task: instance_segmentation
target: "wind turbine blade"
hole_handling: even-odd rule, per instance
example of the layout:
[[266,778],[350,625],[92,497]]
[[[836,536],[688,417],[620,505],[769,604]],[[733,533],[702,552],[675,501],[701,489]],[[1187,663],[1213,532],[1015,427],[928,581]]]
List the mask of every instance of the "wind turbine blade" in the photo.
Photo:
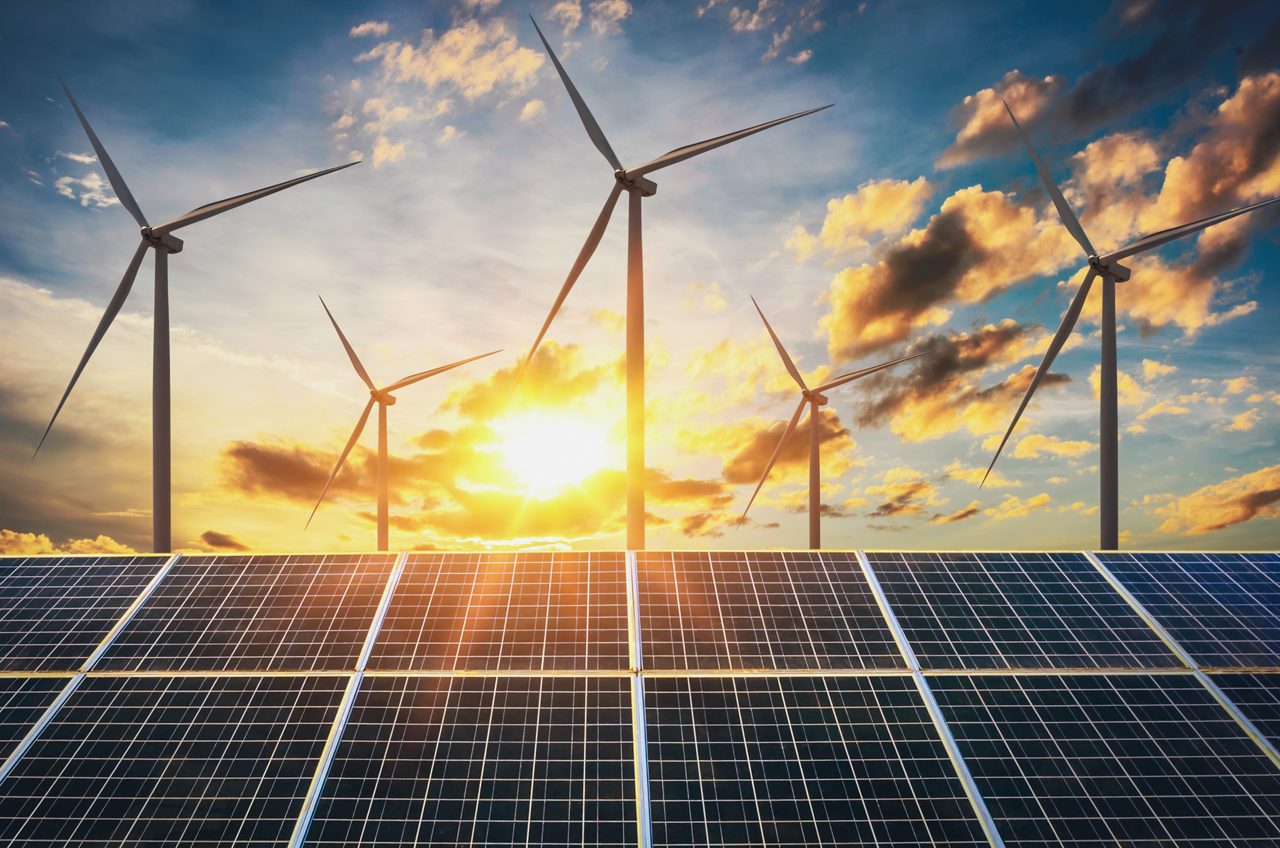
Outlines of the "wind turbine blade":
[[647,163],[627,172],[628,177],[644,176],[654,171],[685,160],[781,124],[830,108],[832,103],[734,132],[719,136],[672,150]]
[[772,469],[784,446],[795,430],[807,400],[802,396],[776,448],[768,462],[756,487],[749,501],[742,514],[744,519]]
[[63,407],[92,355],[103,338],[128,296],[148,246],[147,241],[141,241],[87,346],[57,407],[33,454],[33,460],[46,439]]
[[1064,226],[1085,252],[1087,257],[1093,256],[1095,251],[1077,217],[1065,199],[1038,155],[1030,140],[1017,120],[1007,102],[1002,101],[1021,139],[1031,156],[1043,184],[1050,195]]
[[312,173],[270,186],[198,207],[167,223],[155,228],[155,233],[163,235],[197,222],[305,182],[360,164],[359,160]]
[[809,391],[800,373],[776,334],[753,296],[751,299],[765,326],[788,372],[803,391]]
[[1273,198],[1186,224],[1147,235],[1125,247],[1101,257],[1101,263],[1106,264],[1146,251],[1236,217],[1270,205],[1280,201],[1280,197]]
[[383,391],[389,393],[428,378],[500,352],[500,349],[483,354],[471,357],[463,360],[405,377],[398,381],[386,387]]
[[360,377],[371,391],[377,391],[375,386],[351,345],[322,298],[319,299],[338,335],[344,348],[345,349],[354,368]]
[[613,210],[622,190],[621,184],[615,183],[603,207],[548,314],[527,356],[521,366],[517,376],[517,383],[532,360],[535,353],[568,294],[596,249],[607,227]]
[[891,367],[900,363],[923,356],[927,352],[920,352],[843,375],[819,387],[816,391],[821,393],[834,388]]
[[65,82],[59,77],[60,82],[92,146],[116,196],[142,229],[149,225],[144,215],[120,173],[91,127],[87,119],[79,107]]
[[624,170],[602,130],[574,85],[531,14],[531,20],[564,85],[591,140],[598,150],[610,164],[615,171]]
[[304,530],[308,527],[330,486],[340,471],[346,459],[360,436],[369,416],[375,400],[371,397],[367,403],[349,439],[339,457],[321,492],[319,497],[305,525]]
[[980,488],[988,477],[1035,391],[1073,330],[1086,300],[1096,273],[1091,269],[1087,274],[1077,293],[1069,307],[1036,372],[983,478]]

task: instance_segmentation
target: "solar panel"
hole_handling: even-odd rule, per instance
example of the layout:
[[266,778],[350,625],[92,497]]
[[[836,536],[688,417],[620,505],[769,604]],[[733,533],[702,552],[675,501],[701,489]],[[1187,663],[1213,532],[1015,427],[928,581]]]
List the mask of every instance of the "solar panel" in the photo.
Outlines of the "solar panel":
[[1181,665],[1175,656],[1083,555],[1063,553],[868,553],[867,557],[923,669],[1084,668],[1137,668],[1174,667]]
[[638,552],[637,559],[642,649],[645,669],[876,669],[905,668],[905,662],[854,554],[830,552]]
[[48,707],[68,684],[68,678],[45,677],[35,677],[19,678],[0,678],[0,763],[4,762]]
[[193,556],[180,559],[99,661],[97,669],[165,671],[220,670],[338,670],[354,668],[395,561],[394,554],[298,555],[284,556]]
[[1195,660],[1204,667],[1280,667],[1280,554],[1134,553],[1100,553],[1096,556]]
[[1019,846],[1166,845],[1260,846],[1280,844],[1280,772],[1193,675],[1008,675],[930,677],[930,684],[949,726],[1007,845]]
[[773,677],[647,678],[645,684],[653,838],[655,846],[752,845],[987,845],[986,838],[918,691],[909,676],[845,677]]
[[523,677],[368,677],[364,680],[318,804],[306,844],[318,846],[537,845],[623,846],[637,844],[634,756],[629,678]]
[[1280,673],[1259,674],[1255,673],[1214,674],[1211,679],[1270,742],[1272,746],[1280,749]]
[[0,845],[217,845],[222,846],[283,845],[291,832],[348,679],[344,677],[183,677],[86,678],[0,785]]
[[0,558],[0,671],[73,671],[79,669],[169,558],[165,556],[80,556],[51,558],[45,557]]
[[373,650],[368,668],[387,670],[626,670],[629,666],[626,570],[624,553],[573,553],[465,554],[409,554]]

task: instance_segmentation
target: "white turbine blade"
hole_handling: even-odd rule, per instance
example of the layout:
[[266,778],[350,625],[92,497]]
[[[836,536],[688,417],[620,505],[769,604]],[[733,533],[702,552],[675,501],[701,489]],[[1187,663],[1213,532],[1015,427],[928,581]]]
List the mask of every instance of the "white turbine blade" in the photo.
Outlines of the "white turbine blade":
[[446,365],[408,376],[386,387],[383,391],[389,393],[433,376],[440,374],[469,363],[501,352],[499,349]]
[[622,190],[621,184],[615,183],[605,203],[546,318],[528,354],[524,360],[517,375],[517,382],[532,361],[539,346],[564,301],[596,249],[607,227],[613,210]]
[[800,373],[768,321],[759,305],[752,295],[751,299],[765,326],[788,372],[803,391],[809,391]]
[[346,352],[357,373],[371,391],[377,391],[375,386],[351,345],[322,298],[319,299],[337,333]]
[[360,164],[359,160],[312,173],[260,189],[201,206],[188,212],[173,220],[154,229],[155,233],[163,235],[197,222],[305,182]]
[[144,215],[121,175],[80,109],[65,82],[59,77],[60,82],[92,146],[116,196],[141,228],[149,226]]
[[598,150],[610,164],[615,171],[623,170],[622,166],[599,125],[576,88],[532,16],[529,16],[564,85],[591,140]]
[[787,441],[795,430],[799,419],[807,402],[806,398],[802,397],[797,406],[795,411],[783,433],[774,452],[769,460],[751,497],[742,514],[744,519],[762,487]]
[[1086,300],[1093,280],[1096,275],[1091,269],[1087,274],[1077,293],[1064,316],[1060,325],[1043,358],[983,478],[980,488],[988,477],[1035,391],[1073,330]]
[[816,391],[821,393],[834,388],[891,367],[900,363],[923,356],[927,352],[920,352],[843,375],[819,387]]
[[1095,251],[1077,217],[1065,199],[1038,155],[1030,140],[1017,120],[1007,102],[1002,101],[1021,139],[1031,156],[1043,184],[1050,196],[1057,210],[1060,219],[1068,231],[1085,252],[1087,258],[1093,256]]
[[643,176],[657,170],[682,161],[781,124],[830,108],[833,103],[824,106],[811,109],[741,130],[712,138],[672,150],[645,164],[627,171],[627,177]]
[[33,460],[46,439],[63,407],[92,355],[102,340],[128,296],[148,246],[147,241],[141,241],[87,346],[59,403],[33,455]]
[[346,459],[360,436],[369,416],[375,400],[371,397],[366,404],[360,417],[349,439],[339,457],[321,492],[319,497],[305,525],[304,530],[308,527],[330,486],[340,471]]
[[1236,217],[1270,205],[1280,201],[1280,196],[1202,219],[1198,221],[1160,231],[1144,236],[1133,243],[1125,247],[1101,257],[1101,263],[1106,264],[1146,251]]

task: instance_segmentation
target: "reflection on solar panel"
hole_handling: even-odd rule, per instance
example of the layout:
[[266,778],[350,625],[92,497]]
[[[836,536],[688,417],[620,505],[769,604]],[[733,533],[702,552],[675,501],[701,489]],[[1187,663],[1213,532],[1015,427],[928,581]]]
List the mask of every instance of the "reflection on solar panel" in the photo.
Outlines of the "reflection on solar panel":
[[1272,746],[1280,749],[1280,674],[1246,674],[1214,674],[1211,679],[1270,742]]
[[73,557],[0,558],[0,671],[71,671],[79,669],[119,619],[169,558],[165,556],[81,556]]
[[1140,675],[936,676],[929,683],[1007,845],[1161,845],[1259,846],[1280,844],[1280,772],[1193,675]]
[[409,554],[371,657],[369,669],[402,670],[624,670],[629,666],[625,555],[616,553],[424,554]]
[[50,704],[54,701],[69,681],[65,678],[44,677],[40,678],[0,678],[0,764],[8,757]]
[[346,678],[212,678],[86,678],[0,786],[0,845],[213,845],[228,846],[282,844],[290,834],[346,682]]
[[395,561],[393,554],[358,555],[222,556],[182,557],[96,665],[102,670],[326,670],[353,669]]
[[1206,667],[1280,667],[1280,554],[1098,553],[1099,559],[1198,663]]
[[924,669],[1175,667],[1181,663],[1087,559],[1082,554],[964,553],[868,553],[867,557],[921,665]]
[[784,677],[650,678],[645,682],[654,845],[986,845],[986,839],[912,679],[895,677]]
[[833,669],[905,668],[904,660],[881,613],[854,553],[792,552],[760,553],[701,552],[666,553],[638,552],[637,561],[644,668],[649,669]]
[[630,686],[628,678],[365,677],[310,828],[307,844],[321,846],[426,845],[635,845],[637,839]]

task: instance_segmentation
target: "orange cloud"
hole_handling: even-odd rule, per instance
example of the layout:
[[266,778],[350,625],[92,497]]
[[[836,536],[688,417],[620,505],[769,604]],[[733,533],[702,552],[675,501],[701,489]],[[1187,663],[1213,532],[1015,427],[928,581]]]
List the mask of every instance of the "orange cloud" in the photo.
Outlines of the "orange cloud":
[[859,186],[855,192],[828,201],[826,215],[821,232],[821,242],[826,249],[835,255],[865,248],[874,236],[899,234],[918,218],[933,189],[923,176],[913,181],[889,179],[867,181]]
[[994,520],[998,521],[1027,516],[1033,512],[1045,509],[1052,499],[1048,493],[1041,493],[1025,500],[1011,494],[1005,496],[1004,500],[996,507],[985,509],[985,514]]
[[967,96],[953,112],[952,121],[959,129],[952,145],[938,158],[936,165],[940,168],[954,167],[994,153],[1002,152],[1018,142],[1001,100],[1007,100],[1026,128],[1036,126],[1046,106],[1063,89],[1064,79],[1052,75],[1041,78],[1030,77],[1012,69],[996,85]]
[[104,535],[99,535],[95,538],[70,539],[61,544],[55,544],[48,535],[0,529],[0,556],[30,556],[54,554],[72,554],[76,555],[97,554],[124,554],[135,553],[134,549]]
[[981,514],[980,501],[974,500],[965,507],[948,514],[937,513],[930,518],[930,523],[937,524],[951,524],[971,518]]
[[1030,434],[1020,439],[1017,444],[1013,453],[1014,458],[1038,458],[1044,455],[1051,456],[1079,457],[1093,450],[1095,446],[1092,442],[1076,440],[1061,440],[1055,437],[1041,434]]
[[1156,509],[1156,514],[1165,519],[1158,529],[1162,532],[1193,536],[1200,535],[1259,518],[1275,518],[1280,512],[1280,465],[1274,465],[1241,476],[1206,486]]

